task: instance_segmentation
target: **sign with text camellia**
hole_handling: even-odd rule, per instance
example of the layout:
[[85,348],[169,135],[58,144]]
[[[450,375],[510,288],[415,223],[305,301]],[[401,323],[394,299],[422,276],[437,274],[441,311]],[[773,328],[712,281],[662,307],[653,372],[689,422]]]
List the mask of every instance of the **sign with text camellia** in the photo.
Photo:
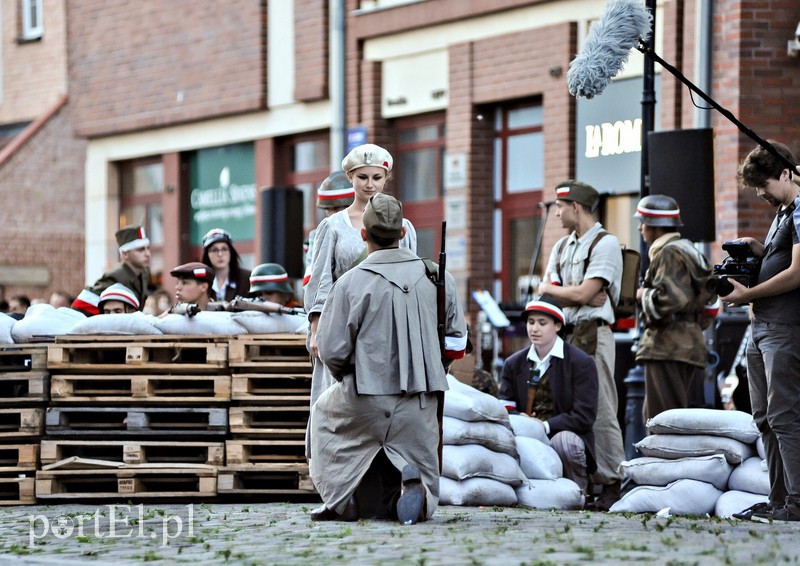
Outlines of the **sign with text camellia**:
[[254,149],[252,143],[242,143],[197,150],[190,160],[190,242],[192,246],[202,246],[202,238],[207,231],[214,228],[221,228],[229,232],[235,243],[254,240],[255,233],[256,195],[254,160]]

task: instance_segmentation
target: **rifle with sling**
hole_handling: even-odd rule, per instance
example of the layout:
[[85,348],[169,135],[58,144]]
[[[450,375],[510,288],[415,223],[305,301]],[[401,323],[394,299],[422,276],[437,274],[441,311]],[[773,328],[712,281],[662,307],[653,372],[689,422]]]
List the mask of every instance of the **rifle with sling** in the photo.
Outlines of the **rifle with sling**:
[[[441,360],[446,373],[448,370],[448,365],[445,353],[445,341],[447,312],[446,305],[446,285],[445,281],[446,265],[446,221],[442,221],[441,244],[439,257],[438,274],[435,284],[437,288],[437,331],[439,340]],[[438,454],[439,462],[439,472],[442,473],[443,429],[444,392],[437,392],[437,417],[439,432]]]
[[[231,312],[254,311],[270,314],[305,315],[304,309],[300,307],[287,307],[273,302],[246,298],[238,296],[231,301],[217,301],[209,302],[205,310],[210,311],[224,311]],[[197,304],[193,303],[179,303],[172,307],[169,312],[175,314],[181,314],[193,317],[201,311]]]

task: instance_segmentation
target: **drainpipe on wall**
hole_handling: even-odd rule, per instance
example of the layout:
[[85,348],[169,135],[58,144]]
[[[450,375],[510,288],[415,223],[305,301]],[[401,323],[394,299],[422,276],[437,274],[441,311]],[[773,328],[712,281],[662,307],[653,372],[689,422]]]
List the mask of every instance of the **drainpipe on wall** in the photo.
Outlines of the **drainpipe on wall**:
[[346,79],[345,58],[346,51],[345,36],[345,0],[330,0],[329,5],[329,96],[331,104],[330,155],[331,171],[337,171],[341,166],[341,161],[345,153],[346,125],[345,83]]
[[[713,0],[699,0],[698,6],[695,45],[695,69],[697,69],[697,86],[704,92],[713,97],[711,77],[713,40]],[[695,128],[711,128],[711,110],[695,108]]]

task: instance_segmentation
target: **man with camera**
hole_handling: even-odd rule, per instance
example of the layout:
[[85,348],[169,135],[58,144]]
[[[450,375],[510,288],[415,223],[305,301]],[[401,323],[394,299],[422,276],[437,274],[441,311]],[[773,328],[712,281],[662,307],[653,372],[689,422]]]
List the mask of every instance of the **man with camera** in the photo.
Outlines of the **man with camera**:
[[[800,521],[800,388],[800,218],[798,190],[792,179],[796,172],[786,166],[785,162],[762,147],[756,147],[743,161],[737,174],[738,186],[753,188],[757,195],[778,209],[774,219],[763,244],[749,237],[739,239],[749,245],[754,255],[761,258],[761,265],[756,284],[749,288],[734,279],[729,279],[734,290],[720,298],[732,304],[752,304],[751,338],[747,346],[748,381],[754,421],[762,433],[770,482],[769,502],[756,505],[733,516],[760,522],[783,521]],[[770,142],[779,154],[792,163],[798,162],[787,146],[776,142]]]
[[650,195],[640,199],[634,216],[640,220],[639,231],[644,242],[650,245],[649,252],[650,264],[641,287],[636,291],[645,328],[636,352],[636,361],[644,366],[645,388],[643,415],[645,421],[668,409],[688,407],[688,393],[690,384],[698,372],[705,368],[708,356],[702,330],[710,324],[711,318],[706,315],[706,305],[714,298],[706,284],[711,273],[707,259],[686,239],[682,238],[677,228],[682,225],[679,206],[675,200],[665,195]]

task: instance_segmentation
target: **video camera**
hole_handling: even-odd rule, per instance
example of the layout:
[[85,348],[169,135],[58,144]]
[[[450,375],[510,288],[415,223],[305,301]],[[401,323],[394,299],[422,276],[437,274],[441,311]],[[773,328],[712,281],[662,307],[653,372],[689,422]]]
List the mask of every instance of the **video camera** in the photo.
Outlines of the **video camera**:
[[761,259],[755,256],[747,243],[736,241],[726,241],[721,248],[728,253],[729,257],[725,258],[721,264],[714,264],[713,275],[707,282],[706,286],[709,291],[721,296],[725,296],[733,291],[733,286],[727,279],[734,279],[749,288],[756,283],[760,268]]

